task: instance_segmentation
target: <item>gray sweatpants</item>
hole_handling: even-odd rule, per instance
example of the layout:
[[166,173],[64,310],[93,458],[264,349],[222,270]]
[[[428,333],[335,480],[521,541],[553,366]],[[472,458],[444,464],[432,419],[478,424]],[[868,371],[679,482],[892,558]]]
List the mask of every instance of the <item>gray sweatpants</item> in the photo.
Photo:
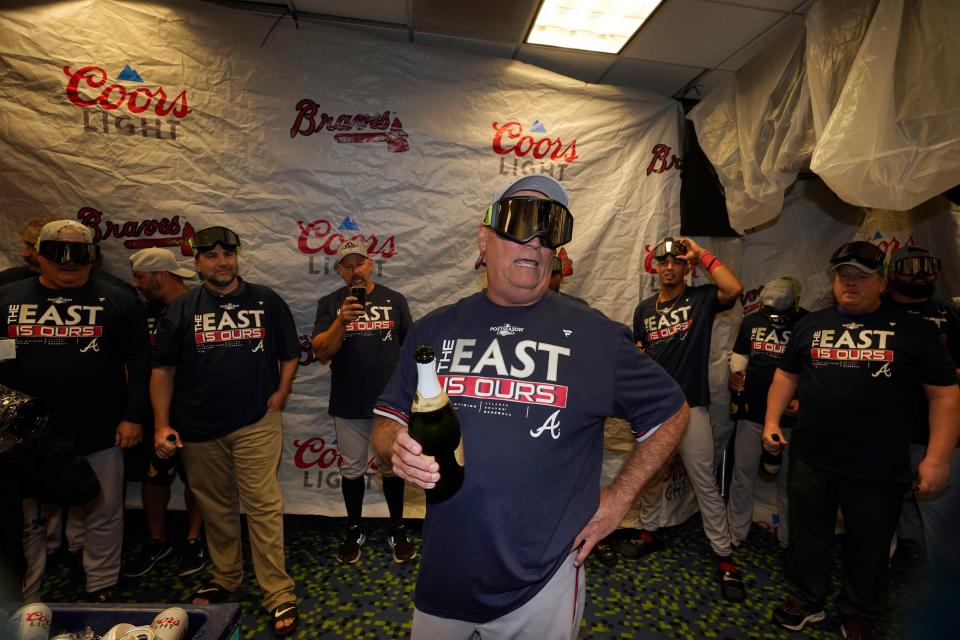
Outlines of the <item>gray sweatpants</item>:
[[[747,535],[753,521],[754,491],[763,448],[761,438],[763,428],[761,424],[747,420],[738,420],[737,424],[734,465],[727,508],[730,532],[735,544],[739,544]],[[783,461],[777,477],[777,511],[779,519],[777,535],[780,546],[786,548],[788,541],[787,500],[787,482],[788,460],[787,448],[783,448]],[[790,439],[790,429],[783,429],[788,443]]]

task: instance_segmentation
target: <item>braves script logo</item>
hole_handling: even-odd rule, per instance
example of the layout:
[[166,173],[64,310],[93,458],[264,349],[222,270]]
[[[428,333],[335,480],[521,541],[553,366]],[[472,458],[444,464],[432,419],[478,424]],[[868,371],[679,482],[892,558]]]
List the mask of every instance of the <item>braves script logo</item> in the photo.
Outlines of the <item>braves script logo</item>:
[[[297,115],[290,130],[290,137],[309,136],[324,130],[335,132],[334,139],[336,143],[385,143],[389,152],[404,152],[409,150],[409,136],[404,130],[400,119],[389,111],[372,114],[344,114],[333,116],[326,113],[320,113],[318,122],[317,115],[320,107],[315,101],[306,98],[299,101],[296,106]],[[363,133],[345,133],[355,131],[362,131],[368,128],[375,131]]]
[[192,256],[192,250],[186,242],[196,233],[188,221],[181,226],[180,215],[169,218],[151,218],[139,221],[115,222],[105,218],[102,212],[91,207],[83,207],[77,213],[77,220],[94,230],[94,243],[112,237],[119,238],[131,238],[123,242],[124,247],[131,250],[137,250],[150,247],[179,248],[184,256]]
[[669,170],[674,169],[679,170],[681,166],[679,157],[671,153],[671,147],[660,142],[653,147],[651,153],[652,156],[645,173],[649,176],[652,173],[663,173]]
[[916,244],[912,234],[905,240],[902,241],[895,236],[889,239],[883,239],[881,232],[876,232],[872,241],[876,245],[883,249],[887,256],[890,257],[898,250],[903,247],[912,246]]
[[759,287],[743,292],[740,297],[744,315],[745,315],[759,308],[760,306],[760,301],[759,297],[764,285],[760,285]]

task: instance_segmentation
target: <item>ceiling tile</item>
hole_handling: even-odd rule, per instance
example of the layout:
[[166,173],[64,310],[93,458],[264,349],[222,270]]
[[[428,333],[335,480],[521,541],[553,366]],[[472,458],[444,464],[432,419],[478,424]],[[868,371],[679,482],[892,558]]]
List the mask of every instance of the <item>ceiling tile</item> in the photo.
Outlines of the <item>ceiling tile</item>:
[[[736,0],[735,4],[756,8],[780,11],[784,12],[805,11],[811,0]],[[730,0],[706,0],[709,2],[714,2],[720,4],[730,4]]]
[[692,79],[705,70],[701,68],[620,58],[603,78],[603,84],[623,85],[645,89],[664,96],[671,96]]
[[543,46],[524,44],[520,48],[516,59],[570,77],[594,84],[616,58],[609,54],[579,52]]
[[416,32],[414,36],[414,43],[454,49],[480,55],[507,58],[512,58],[515,44],[505,42],[495,42]]
[[665,3],[622,52],[622,56],[646,61],[665,62],[708,68],[713,68],[782,18],[782,13],[696,0],[672,0]]
[[[318,14],[407,25],[407,0],[364,0],[359,2],[355,0],[293,0],[294,5],[298,11]],[[275,4],[286,5],[286,0],[267,0]]]
[[419,32],[448,35],[483,40],[518,43],[525,37],[528,26],[538,5],[538,0],[476,0],[452,2],[448,0],[409,0],[413,3],[414,29]]
[[726,80],[734,76],[734,72],[716,69],[712,70],[708,70],[702,77],[696,79],[695,84],[688,89],[683,96],[677,96],[688,98],[699,99],[709,94]]
[[793,29],[803,28],[804,17],[795,15],[788,15],[783,19],[753,41],[745,45],[744,48],[734,54],[729,58],[718,65],[721,70],[735,71],[758,55],[772,43]]

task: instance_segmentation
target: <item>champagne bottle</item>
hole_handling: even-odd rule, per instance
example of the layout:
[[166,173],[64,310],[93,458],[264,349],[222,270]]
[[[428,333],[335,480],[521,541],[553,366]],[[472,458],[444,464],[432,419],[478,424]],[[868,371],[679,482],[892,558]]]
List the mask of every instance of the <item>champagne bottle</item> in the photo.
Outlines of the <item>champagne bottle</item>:
[[782,464],[782,445],[779,444],[781,438],[775,433],[770,437],[777,443],[777,451],[773,453],[763,448],[761,456],[761,463],[765,472],[771,475],[778,475]]
[[744,397],[744,389],[738,389],[736,390],[731,390],[730,397],[730,403],[729,407],[730,419],[734,421],[740,420],[746,417],[747,406]]
[[[151,456],[151,460],[147,472],[147,477],[152,479],[161,476],[167,476],[168,478],[174,474],[175,456],[167,458],[160,458],[154,451]],[[170,444],[174,444],[177,437],[170,433],[165,440]]]
[[409,434],[422,446],[424,454],[433,457],[439,465],[440,478],[433,489],[426,490],[426,501],[431,504],[442,502],[457,493],[463,483],[464,473],[460,425],[454,410],[440,384],[435,368],[433,351],[430,345],[417,345],[415,357],[418,374],[418,383],[408,426]]

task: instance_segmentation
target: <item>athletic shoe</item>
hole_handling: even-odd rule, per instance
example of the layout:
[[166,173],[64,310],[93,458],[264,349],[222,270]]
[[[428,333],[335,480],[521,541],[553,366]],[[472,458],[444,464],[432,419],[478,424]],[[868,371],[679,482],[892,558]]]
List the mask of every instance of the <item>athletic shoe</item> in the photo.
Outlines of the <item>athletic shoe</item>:
[[340,544],[337,553],[337,560],[342,563],[347,564],[352,564],[357,562],[361,556],[361,547],[366,539],[365,533],[360,530],[358,525],[354,525],[349,527]]
[[117,602],[116,594],[113,587],[108,587],[95,591],[86,593],[86,600],[91,603],[101,604]]
[[593,554],[599,562],[609,567],[616,566],[618,562],[617,554],[612,544],[605,539],[597,543],[594,547]]
[[741,602],[745,599],[746,593],[745,586],[739,574],[732,561],[729,557],[718,558],[718,578],[722,596],[727,600],[731,602]]
[[633,534],[626,538],[621,545],[620,552],[625,558],[638,559],[650,554],[662,548],[664,544],[650,532],[643,530],[636,530]]
[[173,549],[171,545],[165,540],[158,540],[150,539],[142,551],[140,556],[130,563],[123,571],[124,577],[141,577],[147,574],[156,566],[158,562],[172,553]]
[[177,567],[177,575],[181,577],[189,576],[197,573],[203,569],[206,564],[204,548],[201,539],[188,539],[184,545],[180,549]]
[[859,616],[847,616],[841,626],[841,632],[843,637],[853,640],[872,640],[874,633],[872,626],[868,620]]
[[408,530],[403,524],[394,529],[388,538],[388,542],[391,548],[394,561],[399,564],[411,561],[417,557],[417,550],[413,542],[410,538]]
[[822,608],[816,608],[791,600],[787,600],[783,605],[773,611],[772,616],[772,621],[792,631],[799,631],[803,629],[805,625],[819,622],[825,619],[825,614]]

